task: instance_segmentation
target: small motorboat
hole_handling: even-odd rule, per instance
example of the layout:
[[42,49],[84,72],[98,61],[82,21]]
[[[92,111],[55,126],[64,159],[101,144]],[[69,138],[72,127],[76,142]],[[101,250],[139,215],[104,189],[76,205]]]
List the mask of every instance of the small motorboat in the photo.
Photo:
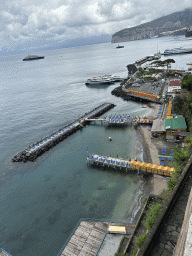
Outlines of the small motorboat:
[[115,48],[124,48],[124,46],[123,45],[119,45]]
[[112,139],[113,138],[109,137],[109,141],[112,141]]

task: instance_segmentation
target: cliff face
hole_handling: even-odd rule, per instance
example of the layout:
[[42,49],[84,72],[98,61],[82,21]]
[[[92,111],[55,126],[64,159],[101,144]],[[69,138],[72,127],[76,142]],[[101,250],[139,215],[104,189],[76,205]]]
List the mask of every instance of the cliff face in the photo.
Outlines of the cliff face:
[[172,14],[165,16],[144,24],[134,27],[121,30],[121,31],[117,32],[112,36],[111,43],[117,43],[135,40],[144,39],[155,37],[159,37],[169,35],[185,35],[188,28],[192,26],[192,8],[179,12],[176,12]]

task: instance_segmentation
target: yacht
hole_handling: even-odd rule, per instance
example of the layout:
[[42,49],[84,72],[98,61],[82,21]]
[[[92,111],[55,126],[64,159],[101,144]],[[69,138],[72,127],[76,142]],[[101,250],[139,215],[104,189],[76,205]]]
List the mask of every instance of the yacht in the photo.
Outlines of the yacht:
[[28,54],[28,56],[23,59],[23,61],[27,61],[39,59],[43,59],[44,57],[45,56],[32,55]]
[[180,48],[175,48],[168,50],[170,49],[166,49],[164,52],[164,55],[180,54],[188,53],[192,53],[192,48],[188,48],[178,47]]

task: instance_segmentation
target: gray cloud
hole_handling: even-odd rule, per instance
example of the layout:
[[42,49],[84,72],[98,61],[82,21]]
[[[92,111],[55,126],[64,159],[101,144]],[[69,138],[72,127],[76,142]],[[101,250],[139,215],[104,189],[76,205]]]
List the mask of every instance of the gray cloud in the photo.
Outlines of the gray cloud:
[[15,45],[16,46],[24,40],[33,41],[37,38],[60,40],[63,41],[80,37],[89,37],[97,35],[113,34],[121,29],[134,26],[149,21],[176,11],[180,11],[188,7],[191,7],[190,1],[168,0],[164,0],[160,1],[156,0],[93,0],[54,0],[56,1],[48,0],[10,0],[8,1],[0,1],[1,7],[0,15],[1,19],[0,44],[1,48],[5,46]]

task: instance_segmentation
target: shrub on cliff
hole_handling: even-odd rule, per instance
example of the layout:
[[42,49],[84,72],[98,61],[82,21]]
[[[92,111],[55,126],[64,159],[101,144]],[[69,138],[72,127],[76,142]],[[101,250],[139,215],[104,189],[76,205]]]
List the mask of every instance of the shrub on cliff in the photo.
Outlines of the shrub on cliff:
[[145,234],[139,237],[137,241],[137,244],[140,249],[143,244],[147,236],[146,232]]
[[172,192],[172,191],[176,184],[179,178],[179,174],[175,173],[174,172],[172,178],[170,178],[167,182],[167,186],[169,191]]
[[189,160],[190,156],[189,151],[189,147],[181,148],[183,147],[176,146],[173,151],[174,153],[173,158],[174,162],[180,166],[183,162],[187,162]]
[[146,226],[147,230],[150,230],[159,214],[162,208],[162,204],[158,203],[152,203],[148,208],[147,212],[146,213],[147,218],[144,224]]

